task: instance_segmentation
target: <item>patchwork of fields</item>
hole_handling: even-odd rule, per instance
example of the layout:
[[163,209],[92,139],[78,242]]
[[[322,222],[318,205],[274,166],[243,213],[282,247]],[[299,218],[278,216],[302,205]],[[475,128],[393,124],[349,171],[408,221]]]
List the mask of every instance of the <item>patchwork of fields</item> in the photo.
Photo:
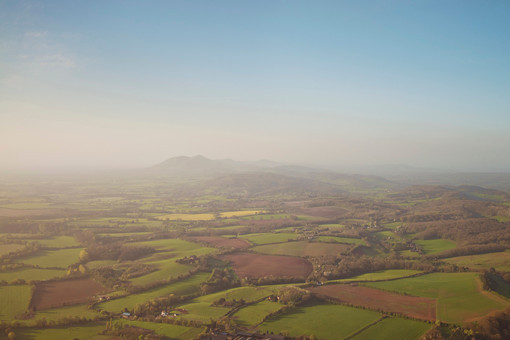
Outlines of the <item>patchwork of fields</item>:
[[[95,339],[163,337],[174,339],[195,339],[201,334],[226,333],[233,337],[239,332],[325,339],[389,339],[417,340],[429,330],[441,332],[446,338],[457,328],[466,334],[487,317],[510,306],[510,251],[504,237],[493,236],[510,226],[505,218],[483,217],[500,215],[481,214],[493,239],[489,245],[480,245],[479,240],[452,236],[452,227],[439,229],[443,199],[453,197],[451,189],[437,188],[395,192],[379,191],[353,196],[328,192],[316,194],[298,192],[244,197],[241,190],[229,195],[220,193],[194,194],[168,183],[136,181],[124,186],[105,184],[87,192],[86,185],[67,194],[39,194],[47,198],[21,197],[0,200],[0,325],[12,327],[18,339]],[[448,209],[446,223],[457,223],[474,235],[479,220],[460,222],[463,207],[456,218]],[[455,202],[453,209],[477,203]],[[441,201],[434,195],[444,191]],[[501,207],[508,203],[502,194]],[[492,206],[500,214],[506,210]],[[8,337],[1,332],[0,339]]]

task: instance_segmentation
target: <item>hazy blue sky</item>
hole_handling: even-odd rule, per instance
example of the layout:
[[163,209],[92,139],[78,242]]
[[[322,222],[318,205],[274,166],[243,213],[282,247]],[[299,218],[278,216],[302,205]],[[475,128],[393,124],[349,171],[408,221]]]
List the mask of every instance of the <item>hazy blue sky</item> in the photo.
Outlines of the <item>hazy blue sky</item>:
[[108,168],[149,166],[172,156],[202,154],[211,158],[231,158],[239,160],[270,159],[280,161],[324,165],[379,164],[393,163],[463,170],[510,171],[510,1],[274,1],[26,1],[0,0],[0,167],[5,169],[66,168]]

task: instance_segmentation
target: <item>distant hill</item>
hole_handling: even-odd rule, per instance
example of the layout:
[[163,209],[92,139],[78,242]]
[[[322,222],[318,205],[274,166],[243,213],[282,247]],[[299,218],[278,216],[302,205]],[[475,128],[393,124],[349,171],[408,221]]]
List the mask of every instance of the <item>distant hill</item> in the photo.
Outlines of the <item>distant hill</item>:
[[229,194],[236,192],[250,195],[255,194],[279,192],[337,192],[363,190],[369,189],[395,187],[395,184],[381,177],[366,175],[349,175],[337,173],[328,170],[292,165],[285,165],[271,161],[241,162],[228,159],[220,160],[212,160],[200,155],[190,157],[183,156],[171,158],[148,169],[148,174],[164,177],[185,178],[195,178],[193,192],[201,192],[201,187],[206,188],[211,192]]
[[256,171],[269,168],[279,164],[267,161],[251,162],[239,162],[228,159],[220,160],[212,160],[200,155],[191,157],[181,156],[168,159],[161,163],[160,163],[153,166],[148,170],[154,173],[176,176],[195,177],[209,176]]

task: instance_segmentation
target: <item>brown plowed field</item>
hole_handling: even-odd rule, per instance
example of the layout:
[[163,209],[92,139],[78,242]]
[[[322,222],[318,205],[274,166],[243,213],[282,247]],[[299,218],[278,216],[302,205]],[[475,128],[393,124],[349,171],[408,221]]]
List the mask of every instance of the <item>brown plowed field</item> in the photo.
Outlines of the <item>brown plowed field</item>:
[[417,297],[397,294],[357,285],[337,284],[339,285],[331,285],[309,288],[312,293],[321,296],[327,296],[348,304],[389,312],[399,313],[411,317],[431,321],[436,321],[436,300],[431,298]]
[[18,217],[35,216],[39,216],[55,214],[59,213],[62,211],[55,209],[16,209],[4,208],[0,208],[0,217]]
[[198,237],[193,237],[192,239],[197,241],[204,242],[216,247],[233,248],[241,249],[250,247],[250,243],[245,240],[234,238],[229,238],[209,236],[202,236]]
[[327,218],[337,218],[345,216],[345,215],[350,212],[346,209],[340,207],[334,206],[324,206],[326,207],[321,207],[301,208],[299,211],[303,214],[309,215],[311,216]]
[[52,282],[37,284],[31,303],[31,307],[34,307],[38,310],[62,306],[87,302],[100,292],[104,291],[104,287],[95,281],[88,279],[80,279]]
[[242,253],[238,254],[221,255],[221,259],[230,261],[237,275],[242,278],[244,277],[253,278],[264,277],[268,276],[294,278],[300,278],[304,279],[312,272],[313,268],[312,264],[305,259],[297,257],[285,256],[262,255],[247,253]]

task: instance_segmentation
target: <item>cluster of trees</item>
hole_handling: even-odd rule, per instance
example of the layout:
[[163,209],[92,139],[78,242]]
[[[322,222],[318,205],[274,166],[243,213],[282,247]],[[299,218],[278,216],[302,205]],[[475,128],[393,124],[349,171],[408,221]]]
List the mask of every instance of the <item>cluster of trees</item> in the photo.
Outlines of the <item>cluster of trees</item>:
[[278,301],[280,303],[287,305],[295,306],[310,300],[311,299],[311,295],[309,291],[298,287],[288,286],[290,287],[283,287],[279,289],[277,293]]
[[314,272],[309,276],[308,281],[322,281],[325,279],[338,279],[350,277],[376,271],[391,269],[413,269],[428,272],[434,271],[435,267],[432,263],[424,262],[409,261],[390,257],[382,258],[383,257],[357,256],[349,255],[351,256],[329,257],[325,257],[314,259]]
[[472,255],[488,253],[499,252],[503,251],[509,247],[503,245],[491,243],[492,244],[475,245],[471,245],[463,246],[456,248],[440,252],[435,254],[427,255],[426,258],[446,258],[458,256]]
[[240,285],[240,281],[234,271],[230,268],[214,268],[208,280],[200,285],[200,290],[203,295],[230,288],[235,287]]
[[132,311],[134,315],[139,316],[154,316],[158,314],[162,311],[168,311],[172,306],[194,297],[198,295],[182,296],[177,296],[173,294],[141,303],[134,306]]
[[106,327],[106,328],[103,332],[104,335],[119,337],[123,339],[134,340],[140,339],[147,340],[158,340],[166,338],[155,333],[155,331],[133,326],[126,325],[119,321],[108,321]]

